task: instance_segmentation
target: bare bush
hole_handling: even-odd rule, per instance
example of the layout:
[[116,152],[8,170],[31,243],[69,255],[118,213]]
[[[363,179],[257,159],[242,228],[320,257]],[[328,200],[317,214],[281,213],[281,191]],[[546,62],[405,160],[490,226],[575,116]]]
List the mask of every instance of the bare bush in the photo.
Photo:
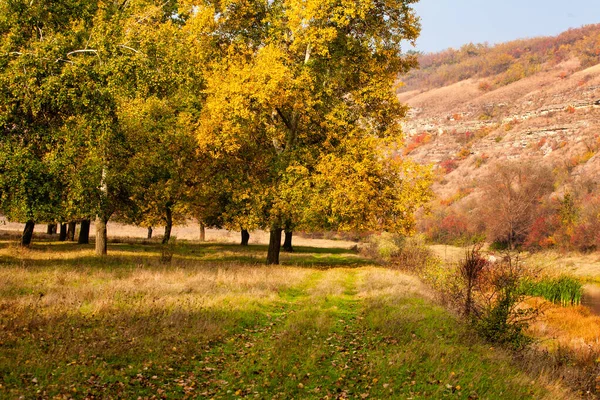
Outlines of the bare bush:
[[479,211],[487,230],[489,239],[505,243],[508,248],[512,250],[524,241],[538,215],[540,205],[545,197],[553,192],[553,176],[549,168],[537,166],[532,163],[520,163],[512,162],[508,163],[496,164],[489,175],[482,181],[483,197]]
[[522,306],[525,295],[522,289],[522,281],[530,274],[518,258],[507,253],[502,261],[494,263],[489,262],[481,251],[481,246],[475,246],[468,250],[465,257],[458,266],[454,280],[449,283],[448,288],[451,292],[449,298],[454,300],[455,307],[460,310],[476,332],[489,341],[506,345],[516,348],[522,348],[531,341],[524,333],[530,321],[537,316],[539,310]]

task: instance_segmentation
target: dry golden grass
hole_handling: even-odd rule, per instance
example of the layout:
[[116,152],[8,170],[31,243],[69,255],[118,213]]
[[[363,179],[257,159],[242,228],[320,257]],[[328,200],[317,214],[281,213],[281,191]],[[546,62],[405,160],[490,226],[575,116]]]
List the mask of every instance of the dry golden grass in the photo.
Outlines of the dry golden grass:
[[440,244],[433,244],[429,246],[429,247],[436,257],[440,259],[445,263],[456,263],[465,257],[466,252],[466,248],[456,246]]
[[600,253],[591,253],[587,254],[579,253],[563,253],[556,251],[542,251],[544,252],[534,253],[527,258],[526,262],[532,266],[538,268],[547,273],[557,275],[570,275],[587,280],[600,282]]
[[571,353],[583,362],[595,361],[600,355],[600,316],[593,314],[588,307],[581,306],[561,307],[536,298],[533,302],[537,302],[537,306],[544,310],[542,315],[530,326],[529,331],[538,341],[538,347],[551,351],[562,351]]
[[357,397],[368,395],[373,398],[446,397],[466,398],[474,393],[483,398],[497,398],[503,393],[512,398],[564,398],[546,384],[531,384],[532,378],[514,365],[504,351],[491,349],[476,338],[464,336],[464,328],[446,311],[432,302],[433,295],[417,278],[392,270],[357,263],[357,254],[339,249],[300,248],[298,253],[286,257],[287,266],[262,266],[263,246],[238,247],[225,244],[178,244],[171,264],[159,263],[160,245],[131,243],[110,244],[108,258],[93,258],[91,246],[39,243],[25,250],[0,241],[0,386],[0,397],[83,398],[104,398],[159,397],[178,398],[256,396],[263,398],[290,398]]
[[394,270],[375,268],[362,269],[359,275],[358,296],[365,299],[378,297],[393,298],[408,298],[417,296],[432,301],[435,297],[434,293],[416,277]]

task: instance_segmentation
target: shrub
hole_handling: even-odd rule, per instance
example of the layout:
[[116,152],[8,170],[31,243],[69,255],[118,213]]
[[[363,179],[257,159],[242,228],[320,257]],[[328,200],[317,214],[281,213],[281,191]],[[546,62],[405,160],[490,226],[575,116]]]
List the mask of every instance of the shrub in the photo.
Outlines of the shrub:
[[406,156],[419,147],[430,142],[431,140],[431,135],[426,132],[421,133],[421,134],[414,136],[410,144],[409,143],[402,153]]
[[432,263],[436,262],[435,258],[429,249],[423,237],[419,235],[411,237],[406,237],[389,233],[384,233],[377,235],[372,235],[369,239],[369,243],[363,251],[365,255],[380,261],[390,263],[393,267],[413,272],[413,273],[423,276],[423,271]]
[[453,159],[446,159],[440,163],[440,166],[445,173],[447,174],[453,171],[459,167],[457,160]]
[[538,310],[533,308],[525,308],[521,306],[526,294],[522,290],[522,281],[527,278],[527,273],[521,262],[507,254],[502,262],[490,265],[481,275],[479,290],[479,302],[477,312],[473,314],[472,323],[477,332],[487,340],[518,349],[522,348],[532,342],[524,333],[529,324],[538,314]]
[[461,159],[465,159],[471,155],[471,149],[468,147],[466,146],[462,148],[461,149],[457,155],[457,158],[463,160]]
[[478,86],[479,90],[484,91],[482,92],[487,92],[491,90],[492,90],[492,85],[490,82],[486,81],[481,81]]
[[432,253],[422,236],[405,237],[402,241],[400,252],[393,258],[393,262],[396,267],[413,272],[419,275],[422,275],[434,258]]
[[479,281],[482,274],[489,263],[482,257],[480,252],[481,246],[474,246],[471,250],[467,251],[465,258],[459,265],[458,272],[462,281],[464,282],[464,308],[463,312],[466,317],[470,317],[474,309],[474,304],[473,293]]
[[489,263],[482,253],[480,246],[475,246],[467,252],[465,257],[459,264],[456,270],[454,278],[448,282],[447,287],[450,292],[448,296],[477,333],[488,341],[516,348],[521,348],[527,345],[531,341],[524,333],[531,319],[537,315],[537,309],[521,307],[525,296],[522,283],[528,274],[520,262],[507,254],[502,262],[496,263]]
[[402,244],[402,239],[400,236],[385,232],[377,235],[371,235],[368,240],[368,244],[364,247],[363,251],[366,256],[382,261],[389,262],[393,257],[398,255],[400,252]]

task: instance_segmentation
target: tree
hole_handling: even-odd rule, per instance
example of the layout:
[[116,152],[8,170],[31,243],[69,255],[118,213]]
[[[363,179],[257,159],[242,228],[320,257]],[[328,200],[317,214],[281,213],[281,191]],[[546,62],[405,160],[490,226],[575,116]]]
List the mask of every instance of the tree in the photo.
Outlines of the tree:
[[64,189],[64,182],[60,180],[62,163],[60,150],[63,143],[61,128],[70,115],[68,108],[68,95],[60,79],[62,72],[68,65],[67,55],[77,40],[77,36],[83,24],[79,24],[91,15],[95,6],[92,2],[58,1],[47,4],[15,0],[0,3],[0,34],[2,38],[0,46],[0,130],[2,134],[0,140],[0,209],[11,220],[26,222],[22,243],[28,246],[35,222],[54,221],[62,204],[60,195]]
[[[126,159],[115,113],[116,107],[110,83],[118,60],[124,53],[120,41],[121,18],[131,7],[113,2],[60,0],[48,4],[16,0],[0,3],[0,33],[3,37],[0,61],[0,115],[0,126],[4,133],[0,142],[4,156],[1,161],[2,175],[0,185],[3,196],[1,208],[11,219],[27,221],[28,229],[37,221],[74,219],[72,214],[80,214],[84,217],[97,213],[103,217],[96,224],[101,230],[114,208],[115,199],[122,198],[122,191],[118,189],[123,183],[121,160]],[[81,166],[88,167],[85,174],[75,174]],[[105,247],[100,240],[96,242],[101,251]]]
[[[234,2],[224,9],[215,5],[213,18],[218,24],[215,34],[223,52],[212,64],[207,79],[207,98],[198,134],[201,149],[223,158],[242,158],[249,153],[258,167],[252,174],[257,186],[255,191],[249,195],[253,203],[260,203],[260,226],[271,231],[267,263],[278,264],[281,234],[286,223],[306,224],[303,199],[307,199],[314,179],[321,174],[316,166],[341,147],[368,142],[372,151],[383,151],[388,144],[401,139],[399,120],[406,110],[398,103],[393,91],[397,76],[415,65],[414,58],[401,55],[401,41],[416,39],[419,31],[418,21],[411,7],[412,1],[397,0],[388,2],[362,1],[351,5],[334,1],[302,1],[281,0],[270,2]],[[406,204],[406,214],[394,214],[399,226],[401,218],[412,219],[408,213],[413,204]],[[342,212],[334,218],[343,220],[346,213]],[[352,217],[363,218],[364,214],[354,213]],[[360,226],[358,222],[346,224]]]
[[539,207],[545,196],[549,195],[553,190],[553,179],[551,171],[546,167],[524,162],[496,163],[482,182],[483,194],[480,211],[485,223],[490,239],[506,243],[511,250],[524,241],[538,215]]

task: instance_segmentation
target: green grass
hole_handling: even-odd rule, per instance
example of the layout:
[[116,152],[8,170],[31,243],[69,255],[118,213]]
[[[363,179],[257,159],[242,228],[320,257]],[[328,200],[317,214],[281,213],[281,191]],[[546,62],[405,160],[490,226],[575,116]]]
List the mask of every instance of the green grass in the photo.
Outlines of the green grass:
[[494,349],[469,334],[453,316],[430,300],[430,294],[418,280],[395,271],[372,266],[352,252],[304,249],[284,257],[285,266],[269,267],[262,265],[263,246],[251,246],[245,250],[235,246],[179,244],[171,265],[159,263],[159,245],[110,244],[110,256],[96,260],[85,247],[41,244],[26,252],[10,246],[0,249],[0,398],[138,398],[228,398],[389,398],[520,399],[554,397],[550,392],[517,367],[503,351]]
[[562,276],[564,277],[552,278],[547,278],[537,281],[533,281],[529,280],[523,283],[523,291],[528,295],[542,297],[552,302],[563,306],[580,305],[583,294],[583,286],[579,280],[569,277]]

